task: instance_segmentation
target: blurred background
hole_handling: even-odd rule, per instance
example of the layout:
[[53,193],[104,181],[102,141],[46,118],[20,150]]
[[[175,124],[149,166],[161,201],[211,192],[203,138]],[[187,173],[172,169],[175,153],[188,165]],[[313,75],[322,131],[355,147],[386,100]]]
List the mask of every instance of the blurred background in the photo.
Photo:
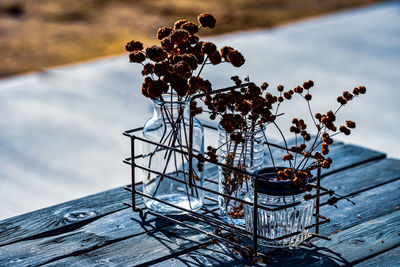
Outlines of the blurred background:
[[[340,111],[338,120],[356,120],[357,127],[350,136],[339,136],[339,140],[387,153],[389,157],[400,157],[398,137],[400,132],[398,100],[400,96],[400,1],[350,0],[244,0],[198,1],[180,0],[158,1],[134,0],[82,0],[78,1],[56,0],[0,0],[0,220],[34,210],[124,185],[130,182],[130,168],[122,163],[122,159],[129,156],[129,139],[121,135],[123,131],[142,126],[152,113],[152,101],[139,94],[143,78],[140,64],[130,64],[124,50],[125,43],[132,39],[144,41],[145,46],[156,43],[155,33],[160,26],[167,26],[182,18],[196,21],[197,14],[207,11],[215,15],[218,23],[214,29],[202,29],[200,35],[205,40],[215,42],[219,48],[225,45],[233,46],[245,55],[246,63],[239,69],[227,64],[206,67],[201,76],[210,80],[215,89],[232,85],[231,76],[249,77],[256,83],[268,82],[272,91],[281,83],[288,89],[311,79],[317,84],[313,89],[313,113],[337,108],[336,96],[361,84],[367,87],[367,94],[353,101]],[[294,116],[304,118],[309,125],[308,109],[300,98],[281,108],[287,115],[280,123],[287,125]]]
[[85,0],[78,1],[58,0],[0,0],[0,77],[31,71],[36,71],[47,67],[116,54],[124,52],[124,43],[133,38],[141,40],[147,45],[156,43],[155,34],[157,26],[170,25],[179,18],[184,18],[196,21],[197,15],[205,11],[212,12],[218,19],[218,27],[212,30],[206,29],[202,31],[202,35],[215,35],[223,33],[260,28],[268,28],[308,18],[342,10],[363,6],[380,1],[376,0],[223,0],[216,1],[210,0],[199,1],[179,0]]

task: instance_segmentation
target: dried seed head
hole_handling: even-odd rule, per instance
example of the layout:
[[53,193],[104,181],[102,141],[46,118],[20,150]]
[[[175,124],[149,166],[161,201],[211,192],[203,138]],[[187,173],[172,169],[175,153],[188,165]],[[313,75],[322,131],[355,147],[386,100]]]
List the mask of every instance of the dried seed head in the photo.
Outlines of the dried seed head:
[[235,49],[229,46],[225,46],[223,47],[222,47],[221,51],[221,55],[224,59],[225,61],[229,61],[228,60],[227,56],[229,52],[235,50]]
[[144,67],[142,71],[142,75],[145,76],[153,73],[154,71],[154,65],[150,63],[148,63],[144,65]]
[[198,20],[202,27],[205,27],[214,28],[216,23],[216,19],[215,18],[212,14],[208,13],[203,13],[198,16]]
[[166,37],[168,37],[172,30],[172,27],[162,27],[158,29],[157,33],[157,37],[160,41],[161,40]]
[[366,87],[365,86],[361,86],[359,87],[359,91],[361,94],[365,94],[366,92]]
[[308,81],[303,83],[304,90],[305,89],[307,90],[314,86],[314,82],[311,80]]
[[244,64],[245,60],[242,54],[237,50],[232,50],[228,53],[227,58],[229,63],[230,62],[233,66],[238,67],[242,66]]
[[284,86],[282,85],[278,85],[277,89],[279,92],[283,92],[284,88]]
[[266,82],[265,82],[261,85],[261,89],[264,90],[266,90],[268,88],[269,84]]
[[221,54],[216,50],[213,54],[209,54],[208,57],[210,61],[213,65],[217,65],[217,64],[221,63],[222,59]]
[[192,22],[188,21],[181,25],[181,29],[183,29],[187,31],[192,35],[196,34],[199,30],[199,29],[198,25]]
[[133,41],[128,42],[125,47],[126,51],[130,52],[142,50],[143,48],[143,43],[139,41],[131,40]]
[[167,54],[164,49],[158,46],[154,45],[155,46],[148,47],[146,50],[146,54],[147,58],[148,58],[153,61],[158,62],[162,61],[163,60],[167,57]]
[[171,43],[176,44],[182,44],[189,40],[189,32],[183,29],[175,29],[177,30],[173,30],[170,35]]
[[306,94],[305,97],[306,100],[309,101],[312,99],[312,95],[310,94]]
[[176,21],[174,24],[174,29],[181,29],[181,26],[185,23],[189,21],[185,19],[183,19]]
[[144,53],[141,51],[136,50],[134,51],[129,54],[129,58],[131,63],[140,63],[144,61],[145,61],[146,57]]
[[211,42],[203,42],[202,47],[202,51],[207,54],[210,55],[216,52],[217,50],[217,48],[215,44]]
[[355,128],[356,127],[356,123],[352,121],[346,121],[346,126],[349,128]]

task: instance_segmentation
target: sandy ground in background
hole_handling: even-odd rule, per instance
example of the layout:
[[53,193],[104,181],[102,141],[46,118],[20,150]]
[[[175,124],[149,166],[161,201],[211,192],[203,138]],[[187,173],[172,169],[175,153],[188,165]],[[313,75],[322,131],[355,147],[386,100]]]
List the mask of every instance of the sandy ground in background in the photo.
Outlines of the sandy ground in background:
[[321,1],[309,0],[205,0],[201,1],[179,0],[137,0],[133,1],[125,0],[108,1],[104,0],[83,0],[79,1],[61,0],[0,0],[0,77],[30,71],[36,71],[46,67],[122,53],[126,42],[131,39],[139,39],[148,44],[155,42],[154,36],[158,26],[171,25],[177,19],[184,18],[195,20],[198,14],[205,11],[212,12],[217,18],[217,27],[213,30],[204,30],[203,35],[210,35],[259,28],[267,28],[310,17],[374,3],[381,0],[325,0]]

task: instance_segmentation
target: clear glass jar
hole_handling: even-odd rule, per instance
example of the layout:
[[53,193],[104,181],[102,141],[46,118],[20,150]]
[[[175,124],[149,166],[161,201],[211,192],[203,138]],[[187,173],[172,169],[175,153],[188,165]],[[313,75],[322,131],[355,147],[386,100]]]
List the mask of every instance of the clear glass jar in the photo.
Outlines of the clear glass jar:
[[[146,122],[143,131],[144,138],[154,142],[180,149],[187,152],[189,145],[189,130],[190,100],[178,101],[177,95],[163,95],[164,101],[154,99],[154,112],[153,117]],[[142,170],[143,184],[143,192],[160,200],[165,201],[179,207],[194,211],[202,207],[203,203],[203,193],[202,191],[166,177],[148,171]],[[189,161],[187,155],[143,142],[142,151],[143,157],[141,161],[141,165],[157,172],[171,176],[181,181],[188,182]],[[194,117],[193,128],[193,153],[198,154],[204,154],[204,130],[201,122]],[[152,199],[144,197],[144,203],[147,208],[161,214],[180,214],[185,213],[180,210]],[[203,175],[197,168],[197,159],[193,159],[193,183],[202,186],[203,184]]]
[[[248,132],[243,135],[245,142],[237,145],[232,141],[229,134],[219,124],[218,129],[218,161],[225,164],[244,170],[251,173],[262,167],[264,156],[264,136],[262,130],[260,129],[253,132]],[[219,192],[231,196],[238,198],[243,199],[250,187],[250,176],[218,166],[219,182]],[[218,200],[220,209],[220,218],[225,221],[237,225],[244,225],[245,221],[244,219],[243,206],[241,202],[227,198],[228,197],[218,196]]]
[[[259,238],[258,244],[270,247],[291,247],[296,246],[309,237],[309,230],[304,228],[312,224],[313,215],[315,202],[314,199],[308,200],[304,200],[305,190],[301,188],[284,189],[280,190],[276,188],[265,191],[265,184],[259,184],[258,204],[271,208],[275,208],[299,202],[302,204],[276,211],[269,211],[259,208],[258,213],[257,231],[259,235],[269,239],[273,239],[297,232],[301,233],[281,240],[273,241],[269,241]],[[249,205],[244,205],[244,209],[246,225],[246,230],[253,233],[253,206]],[[254,191],[250,190],[245,197],[246,201],[254,203]],[[302,187],[304,188],[304,183]]]

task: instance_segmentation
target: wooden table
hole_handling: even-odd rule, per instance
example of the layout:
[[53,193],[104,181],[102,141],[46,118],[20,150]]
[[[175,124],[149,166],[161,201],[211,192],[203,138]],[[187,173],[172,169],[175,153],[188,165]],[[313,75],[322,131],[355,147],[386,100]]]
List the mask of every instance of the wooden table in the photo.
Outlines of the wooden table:
[[[137,214],[122,203],[130,201],[130,194],[121,187],[12,218],[0,221],[0,266],[65,265],[117,265],[126,266],[155,264],[159,266],[191,266],[220,265],[237,266],[250,265],[241,256],[222,244],[210,243],[209,237],[192,230],[149,216],[146,222],[142,222]],[[386,158],[385,154],[349,144],[340,143],[331,148],[331,155],[334,161],[332,168],[323,173],[322,186],[332,189],[343,196],[352,196],[356,206],[345,200],[338,201],[337,208],[323,204],[321,214],[329,217],[331,222],[321,226],[320,233],[330,237],[332,241],[314,240],[311,247],[304,247],[294,250],[271,250],[267,264],[276,266],[325,265],[396,266],[400,266],[400,160]],[[187,221],[191,225],[201,228],[206,226],[194,221]]]

